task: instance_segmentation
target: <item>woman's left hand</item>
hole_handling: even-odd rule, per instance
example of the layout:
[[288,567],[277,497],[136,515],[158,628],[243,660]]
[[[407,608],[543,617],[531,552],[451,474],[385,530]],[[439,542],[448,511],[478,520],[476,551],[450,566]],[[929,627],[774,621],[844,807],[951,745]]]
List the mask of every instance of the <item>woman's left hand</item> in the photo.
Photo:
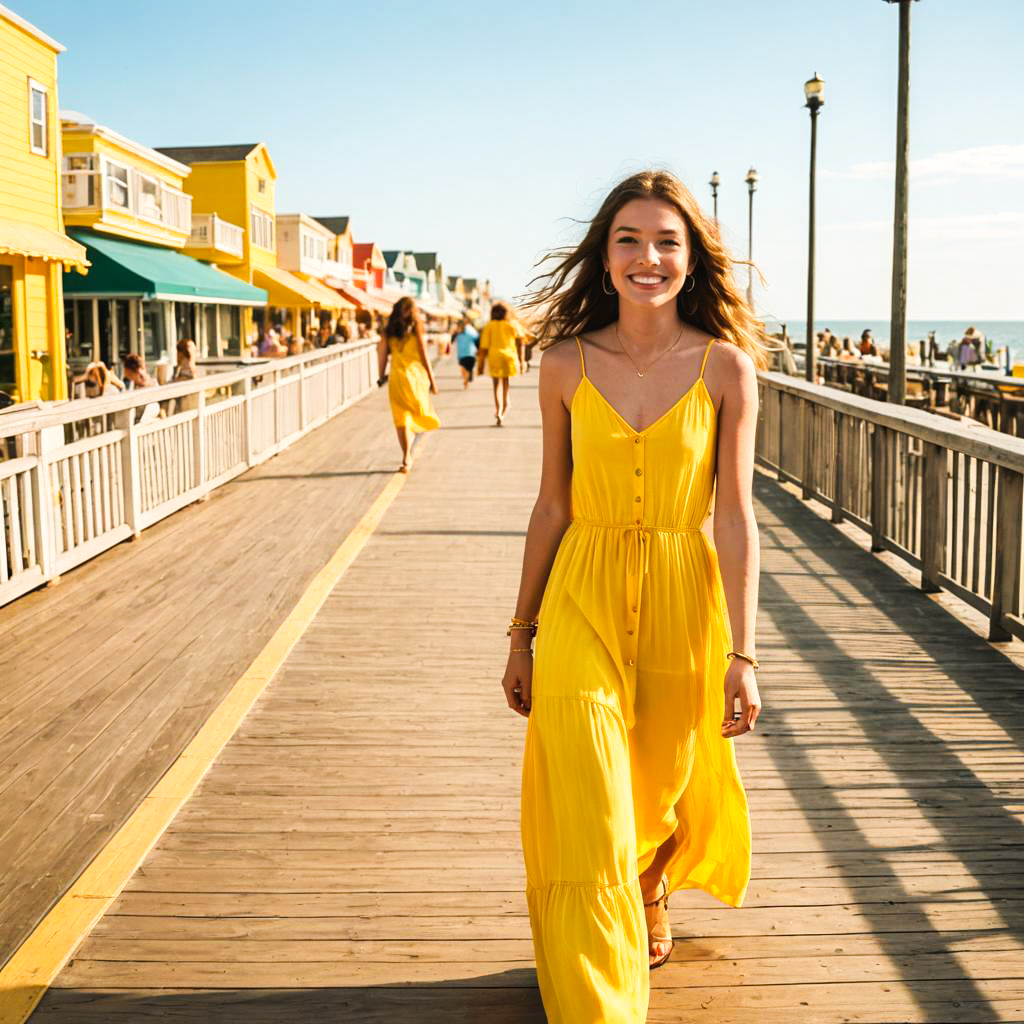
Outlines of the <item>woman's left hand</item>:
[[[721,734],[723,738],[734,738],[754,729],[761,710],[761,704],[753,666],[748,662],[739,658],[732,658],[725,676],[725,715],[722,724]],[[734,717],[737,697],[740,703],[739,717]]]

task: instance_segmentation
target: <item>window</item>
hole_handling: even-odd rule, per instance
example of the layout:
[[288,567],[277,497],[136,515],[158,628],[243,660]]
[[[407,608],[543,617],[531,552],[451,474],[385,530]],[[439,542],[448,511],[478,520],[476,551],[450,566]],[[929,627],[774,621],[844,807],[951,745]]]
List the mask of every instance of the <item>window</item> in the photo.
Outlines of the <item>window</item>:
[[162,212],[160,182],[156,179],[139,173],[137,177],[138,187],[137,215],[158,222],[162,220]]
[[106,201],[110,206],[127,211],[130,207],[129,172],[128,167],[106,160],[105,167]]
[[48,156],[48,102],[47,89],[32,79],[29,79],[29,119],[30,147],[33,154]]
[[272,217],[255,206],[251,206],[250,227],[252,244],[270,250],[274,250],[274,222]]
[[63,157],[62,202],[66,208],[91,208],[97,206],[97,194],[98,178],[96,173],[97,159],[94,154],[70,154]]
[[266,179],[259,177],[257,180],[258,192],[262,194],[266,192]]

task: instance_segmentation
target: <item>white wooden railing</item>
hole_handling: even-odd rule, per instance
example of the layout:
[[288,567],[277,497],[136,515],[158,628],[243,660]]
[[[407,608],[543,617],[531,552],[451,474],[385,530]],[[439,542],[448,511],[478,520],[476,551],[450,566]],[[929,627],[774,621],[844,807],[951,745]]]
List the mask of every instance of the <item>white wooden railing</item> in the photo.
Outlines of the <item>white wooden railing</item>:
[[193,214],[191,221],[191,234],[185,248],[211,248],[240,257],[243,255],[244,229],[222,219],[217,214]]
[[921,572],[921,589],[927,593],[946,589],[989,617],[989,640],[1024,638],[1024,614],[1022,556],[1024,549],[1024,441],[976,424],[957,422],[931,412],[861,397],[774,372],[759,373],[761,403],[756,450],[757,462],[775,471],[780,479],[800,484],[803,499],[815,498],[830,506],[832,523],[848,520],[870,533],[872,551],[889,550]]
[[[282,450],[376,388],[377,362],[375,342],[359,342],[210,374],[195,380],[98,399],[84,399],[0,415],[0,506],[3,522],[3,542],[0,546],[0,607],[150,526]],[[170,415],[137,422],[145,408],[158,402]]]

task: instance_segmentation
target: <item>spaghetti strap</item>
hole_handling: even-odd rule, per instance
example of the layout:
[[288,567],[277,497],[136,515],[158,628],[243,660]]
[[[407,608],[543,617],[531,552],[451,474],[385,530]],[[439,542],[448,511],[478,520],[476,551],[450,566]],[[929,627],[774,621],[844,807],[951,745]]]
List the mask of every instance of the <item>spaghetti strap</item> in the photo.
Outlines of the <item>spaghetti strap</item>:
[[698,380],[703,378],[705,368],[708,357],[715,340],[713,337],[709,341],[704,354],[701,365]]
[[580,338],[578,336],[575,338],[579,351],[582,377],[586,378],[586,374],[584,357],[582,345]]

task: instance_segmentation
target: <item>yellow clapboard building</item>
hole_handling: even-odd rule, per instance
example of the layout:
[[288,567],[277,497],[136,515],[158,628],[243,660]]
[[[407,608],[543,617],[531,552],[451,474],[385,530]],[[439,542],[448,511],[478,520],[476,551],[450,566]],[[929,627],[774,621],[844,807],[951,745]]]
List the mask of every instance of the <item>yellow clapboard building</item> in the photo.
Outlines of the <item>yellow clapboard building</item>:
[[0,251],[0,389],[17,401],[67,398],[67,378],[62,296],[63,269],[86,269],[86,250],[63,233],[60,196],[60,139],[57,112],[57,57],[64,47],[4,6],[0,6]]
[[[277,222],[275,196],[277,173],[265,143],[192,147],[159,147],[159,152],[192,168],[184,186],[191,196],[195,231],[186,252],[214,263],[222,269],[267,292],[267,315],[272,323],[285,323],[293,333],[302,333],[314,317],[330,316],[344,305],[339,296],[314,280],[305,280],[281,266],[278,259],[279,234]],[[218,224],[226,223],[242,229],[241,246],[227,253],[217,237]],[[255,340],[258,329],[249,323],[247,332]],[[262,321],[262,311],[256,309],[257,316]]]

